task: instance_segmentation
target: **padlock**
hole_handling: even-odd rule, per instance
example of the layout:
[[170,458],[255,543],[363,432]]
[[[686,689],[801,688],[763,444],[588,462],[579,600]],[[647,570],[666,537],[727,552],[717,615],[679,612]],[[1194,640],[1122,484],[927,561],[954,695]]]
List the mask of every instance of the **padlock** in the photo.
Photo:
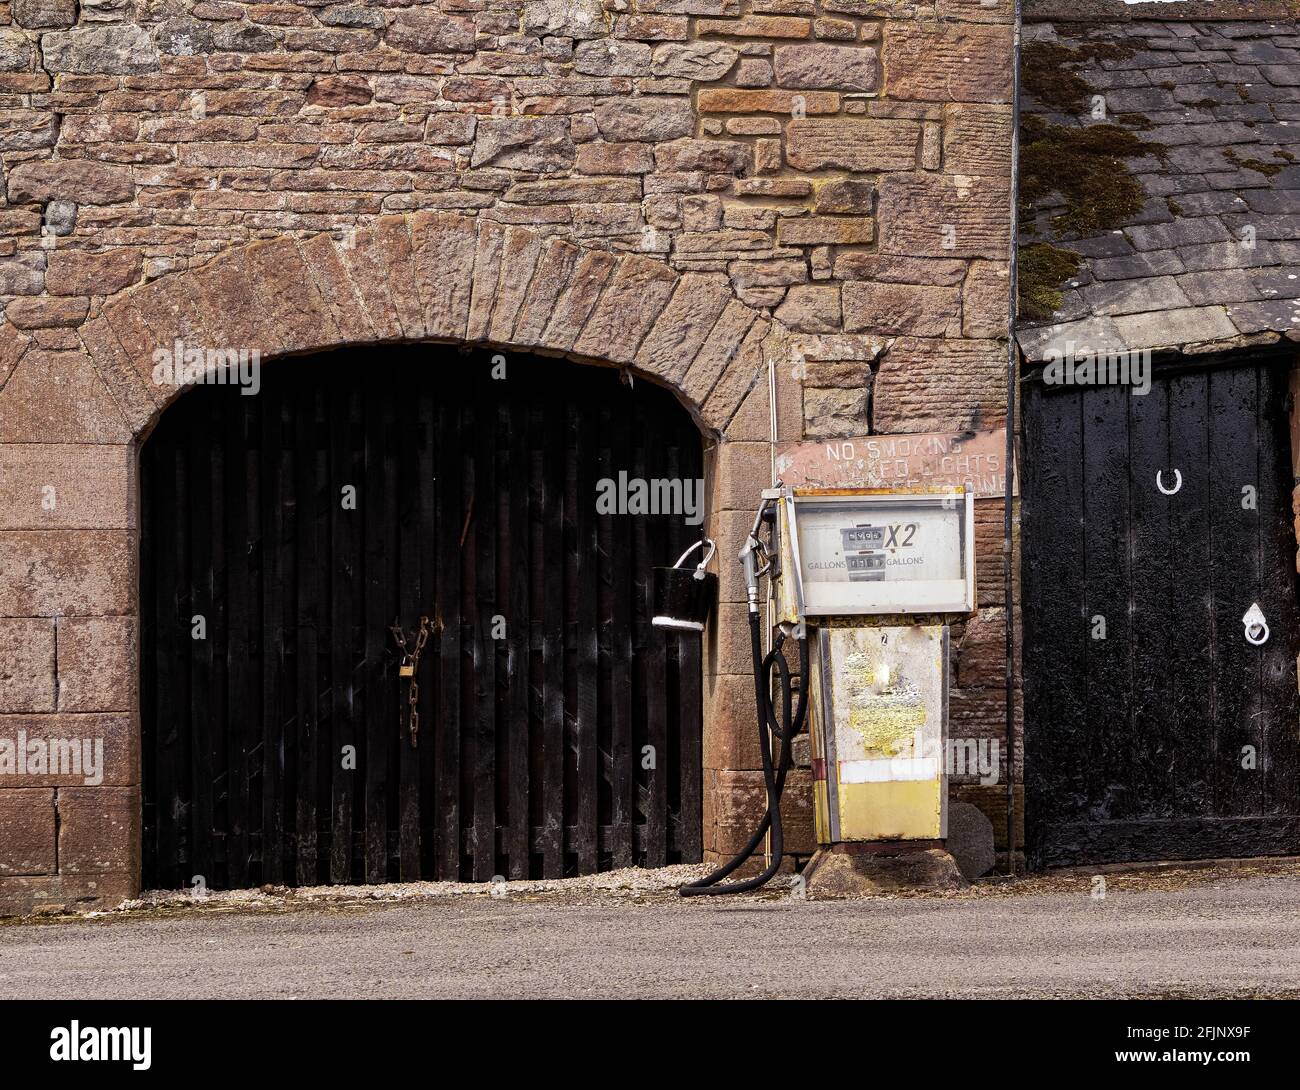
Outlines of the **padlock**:
[[406,678],[412,678],[415,673],[415,668],[413,663],[404,663],[399,666],[399,677]]

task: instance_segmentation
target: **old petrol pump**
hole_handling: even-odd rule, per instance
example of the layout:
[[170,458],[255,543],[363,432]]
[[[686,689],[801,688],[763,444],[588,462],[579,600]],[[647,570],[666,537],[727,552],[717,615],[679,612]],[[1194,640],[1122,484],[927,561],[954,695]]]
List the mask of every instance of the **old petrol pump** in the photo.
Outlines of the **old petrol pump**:
[[[789,488],[779,485],[763,492],[761,506],[740,557],[747,584],[756,699],[769,810],[743,852],[713,874],[680,890],[686,896],[744,891],[762,885],[777,872],[783,851],[778,802],[791,761],[791,740],[807,720],[811,731],[817,837],[825,850],[858,843],[941,841],[946,837],[948,677],[948,616],[974,610],[974,495],[965,488]],[[770,832],[770,860],[761,875],[742,882],[721,882],[748,858]],[[769,577],[776,630],[769,653],[762,655],[759,580]],[[798,682],[792,678],[783,648],[788,640],[798,641]],[[773,739],[780,742],[780,757],[773,758]]]

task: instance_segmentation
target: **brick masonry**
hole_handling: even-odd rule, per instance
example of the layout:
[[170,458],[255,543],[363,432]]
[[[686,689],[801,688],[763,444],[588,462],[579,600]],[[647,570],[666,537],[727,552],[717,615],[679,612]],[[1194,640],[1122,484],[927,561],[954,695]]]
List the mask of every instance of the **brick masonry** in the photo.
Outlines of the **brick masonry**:
[[[347,344],[426,340],[471,341],[628,367],[675,390],[707,436],[713,500],[707,528],[732,556],[768,474],[768,365],[774,367],[781,438],[1001,425],[1009,220],[1011,18],[1008,0],[467,0],[249,4],[215,0],[16,0],[0,8],[0,736],[102,736],[108,751],[102,783],[91,786],[33,774],[0,777],[0,911],[38,911],[118,900],[138,887],[139,802],[135,455],[138,442],[179,391],[152,380],[152,352],[174,342],[288,355]],[[744,591],[725,563],[719,621],[706,636],[705,843],[712,856],[732,850],[763,806],[737,614]],[[1000,623],[994,611],[968,627],[958,649],[954,714],[983,730],[1000,730],[1000,686],[988,661]],[[980,515],[980,603],[1000,600],[1001,514]],[[795,851],[812,850],[808,776],[797,774],[788,796]]]

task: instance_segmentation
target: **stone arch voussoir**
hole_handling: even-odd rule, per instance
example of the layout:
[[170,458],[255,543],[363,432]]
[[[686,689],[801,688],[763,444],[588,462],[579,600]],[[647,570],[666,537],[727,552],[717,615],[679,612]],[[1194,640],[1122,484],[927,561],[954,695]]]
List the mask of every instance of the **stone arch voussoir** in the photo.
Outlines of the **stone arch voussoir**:
[[258,351],[264,359],[369,343],[435,341],[483,344],[627,367],[673,390],[707,432],[721,436],[764,371],[766,356],[783,336],[778,324],[737,299],[726,276],[716,273],[679,273],[655,257],[601,250],[498,221],[441,211],[384,216],[340,239],[324,233],[302,240],[286,237],[231,248],[201,267],[172,273],[107,298],[99,315],[82,327],[82,339],[137,435],[145,432],[183,388],[157,376],[158,349],[173,353],[177,342],[191,348]]

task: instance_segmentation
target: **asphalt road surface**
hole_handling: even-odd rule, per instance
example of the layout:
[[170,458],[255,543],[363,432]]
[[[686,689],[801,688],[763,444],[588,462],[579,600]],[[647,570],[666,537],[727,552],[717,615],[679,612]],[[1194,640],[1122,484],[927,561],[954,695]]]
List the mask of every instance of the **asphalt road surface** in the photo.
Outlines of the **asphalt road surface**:
[[669,892],[628,897],[527,895],[446,897],[394,904],[325,904],[272,910],[133,912],[99,919],[0,926],[0,997],[100,998],[519,997],[1117,997],[1300,996],[1300,876],[1288,875],[1195,883],[1182,888],[1121,888],[1113,881],[1104,900],[1093,899],[1085,876],[1067,890],[830,902],[798,901],[784,895],[769,899],[678,901]]

